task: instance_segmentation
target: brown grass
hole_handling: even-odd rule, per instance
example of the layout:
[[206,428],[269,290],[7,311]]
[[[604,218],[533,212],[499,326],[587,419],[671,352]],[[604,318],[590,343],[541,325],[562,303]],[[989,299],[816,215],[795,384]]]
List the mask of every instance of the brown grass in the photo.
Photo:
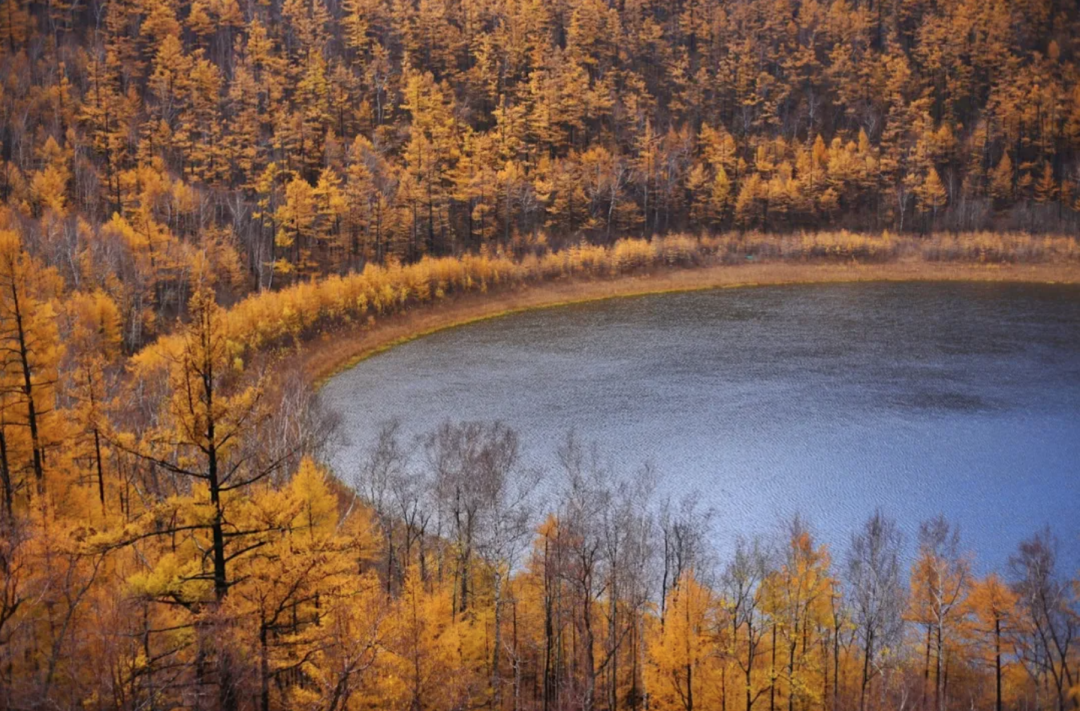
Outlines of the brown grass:
[[[922,264],[893,268],[936,274],[934,265],[1001,267],[1008,265],[1080,265],[1080,247],[1075,237],[988,233],[948,234],[929,236],[855,233],[838,231],[781,235],[757,233],[706,236],[672,235],[651,239],[621,239],[610,245],[577,244],[554,252],[537,243],[518,254],[488,251],[454,257],[424,258],[412,264],[366,265],[363,271],[300,282],[280,290],[254,293],[233,306],[223,315],[224,329],[237,363],[275,357],[282,352],[310,350],[309,343],[338,352],[329,342],[365,340],[372,323],[394,321],[413,313],[454,313],[438,318],[436,323],[406,330],[411,335],[471,320],[471,314],[457,315],[458,306],[439,306],[483,300],[480,318],[534,305],[513,305],[522,293],[540,292],[538,306],[625,294],[722,286],[729,273],[719,267],[740,265],[735,284],[814,280],[824,267],[846,269],[848,265]],[[163,336],[131,359],[137,377],[154,380],[168,358],[160,358],[183,347],[182,331]],[[331,365],[313,367],[318,378],[394,341],[411,336],[401,335],[373,345],[343,347],[343,355],[328,358]],[[774,278],[744,270],[764,263],[786,276]],[[674,267],[689,268],[688,276],[675,276]]]
[[[368,357],[433,332],[522,311],[622,297],[723,288],[804,283],[834,283],[868,281],[972,281],[993,282],[1080,283],[1080,263],[1070,260],[1058,262],[966,262],[961,259],[928,261],[928,254],[910,255],[896,261],[857,262],[813,261],[767,261],[748,264],[744,258],[695,268],[659,267],[608,277],[557,277],[550,282],[517,282],[500,290],[460,293],[364,324],[355,324],[321,334],[294,353],[304,371],[318,384]],[[672,259],[669,264],[693,263],[687,259]]]

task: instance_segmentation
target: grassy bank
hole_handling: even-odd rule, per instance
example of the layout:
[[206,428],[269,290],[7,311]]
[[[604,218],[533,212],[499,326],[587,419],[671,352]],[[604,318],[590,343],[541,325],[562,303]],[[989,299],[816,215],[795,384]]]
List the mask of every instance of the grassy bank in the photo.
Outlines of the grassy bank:
[[652,271],[601,277],[572,277],[552,281],[518,284],[496,291],[463,293],[382,319],[321,334],[298,353],[305,372],[319,384],[367,358],[401,344],[435,332],[519,312],[617,298],[712,289],[773,285],[875,281],[952,281],[1062,283],[1080,284],[1080,261],[1036,262],[977,262],[960,260],[934,261],[912,254],[870,263],[848,260],[841,263],[826,260],[790,261],[723,262],[688,268],[657,266]]
[[[1075,237],[985,233],[921,236],[839,232],[786,235],[738,234],[703,237],[677,235],[646,239],[624,239],[607,246],[582,244],[556,251],[535,249],[524,254],[485,253],[424,259],[412,264],[369,265],[361,272],[296,283],[281,290],[252,294],[224,312],[224,331],[237,363],[282,356],[296,361],[318,382],[380,350],[433,331],[520,310],[630,295],[759,284],[831,281],[937,279],[1039,281],[1076,281],[1080,272],[1080,244]],[[159,365],[178,353],[184,341],[179,332],[161,338],[133,357],[132,366],[139,377],[155,378]]]

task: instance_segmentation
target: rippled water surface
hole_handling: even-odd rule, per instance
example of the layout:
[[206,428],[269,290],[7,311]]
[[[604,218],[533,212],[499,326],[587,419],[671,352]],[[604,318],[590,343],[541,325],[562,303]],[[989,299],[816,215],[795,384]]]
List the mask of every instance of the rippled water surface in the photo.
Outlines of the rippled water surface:
[[333,379],[323,391],[327,404],[342,415],[345,441],[333,457],[335,469],[348,478],[381,421],[397,416],[412,433],[429,430],[445,419],[502,420],[521,430],[530,459],[554,469],[554,450],[570,428],[596,443],[613,466],[629,471],[648,459],[660,470],[660,490],[678,496],[692,491],[715,512],[717,543],[722,547],[737,534],[772,530],[780,519],[798,510],[834,548],[845,548],[851,531],[878,505],[902,524],[911,548],[919,520],[941,511],[960,525],[965,545],[977,554],[980,569],[1001,568],[1018,542],[1046,523],[1057,531],[1065,567],[1080,567],[1080,288],[1055,286],[915,283],[768,287],[635,298],[526,313],[432,335],[384,353]]

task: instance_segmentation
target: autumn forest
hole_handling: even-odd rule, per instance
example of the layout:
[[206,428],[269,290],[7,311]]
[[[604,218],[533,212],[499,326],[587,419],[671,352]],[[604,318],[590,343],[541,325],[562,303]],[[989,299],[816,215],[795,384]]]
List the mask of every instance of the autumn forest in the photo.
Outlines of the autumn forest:
[[524,249],[574,240],[739,229],[780,232],[804,229],[1065,231],[1076,228],[1080,188],[1080,96],[1076,5],[1049,0],[834,2],[684,0],[679,2],[375,0],[121,2],[4,0],[0,13],[2,63],[0,193],[11,212],[5,219],[71,284],[121,295],[130,323],[129,346],[140,344],[157,329],[148,319],[182,309],[195,260],[219,289],[243,293],[395,258],[407,261],[488,247]]
[[888,512],[871,512],[846,547],[825,546],[801,518],[777,522],[773,535],[715,541],[709,522],[723,515],[659,493],[659,470],[614,471],[597,444],[567,435],[551,472],[528,467],[518,432],[498,423],[450,422],[419,438],[388,422],[354,471],[330,471],[326,454],[340,434],[302,355],[342,330],[369,327],[441,300],[494,293],[554,280],[612,279],[645,271],[757,261],[1080,261],[1080,112],[1080,11],[1074,2],[1034,0],[0,0],[0,709],[203,710],[798,711],[1058,711],[1080,707],[1080,578],[1058,558],[1055,530],[1033,530],[1000,572],[983,574],[951,522],[935,517],[906,537]]

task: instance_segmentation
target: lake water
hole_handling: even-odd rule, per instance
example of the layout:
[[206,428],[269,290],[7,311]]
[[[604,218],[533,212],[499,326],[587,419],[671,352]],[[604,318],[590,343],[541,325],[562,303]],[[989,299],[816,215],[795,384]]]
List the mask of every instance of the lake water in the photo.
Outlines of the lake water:
[[964,546],[976,554],[978,570],[1002,569],[1019,541],[1048,523],[1058,535],[1063,573],[1080,568],[1080,288],[1059,286],[926,283],[866,283],[749,288],[634,298],[530,312],[434,334],[365,361],[326,384],[323,401],[342,415],[345,441],[332,457],[335,470],[348,480],[381,422],[397,416],[410,433],[429,431],[444,420],[501,420],[519,429],[531,460],[554,470],[554,451],[571,427],[586,441],[595,441],[613,467],[630,472],[647,459],[659,469],[659,491],[677,496],[696,492],[702,505],[713,509],[716,544],[723,551],[737,535],[773,531],[781,519],[797,511],[810,521],[817,535],[842,554],[852,533],[877,506],[899,521],[912,552],[919,521],[941,512],[960,526]]

